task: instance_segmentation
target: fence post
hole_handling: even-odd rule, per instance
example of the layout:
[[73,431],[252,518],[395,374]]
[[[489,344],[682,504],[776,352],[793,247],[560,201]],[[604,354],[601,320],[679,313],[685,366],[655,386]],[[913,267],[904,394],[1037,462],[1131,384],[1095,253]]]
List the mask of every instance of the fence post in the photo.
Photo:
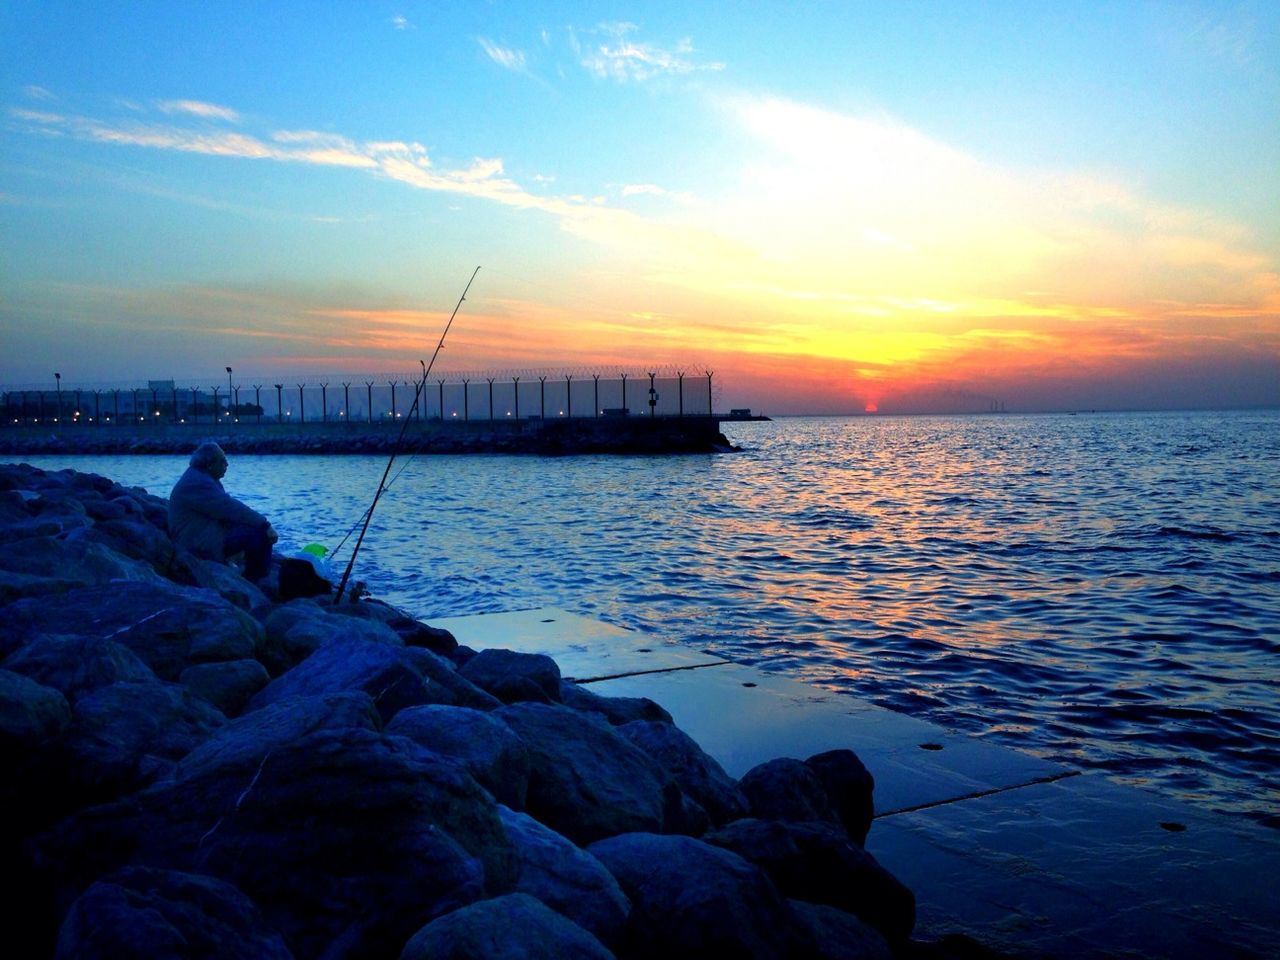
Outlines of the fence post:
[[492,377],[487,378],[489,389],[489,419],[492,423],[494,419],[494,392],[493,390],[494,378]]
[[391,419],[394,423],[397,415],[396,410],[396,384],[394,380],[389,382],[391,393]]
[[594,417],[599,418],[601,414],[599,399],[599,374],[593,374],[594,388]]
[[463,378],[463,402],[464,422],[469,421],[469,379]]
[[442,425],[445,421],[444,388],[445,380],[444,378],[438,378],[438,389],[440,413],[440,418]]
[[322,382],[322,422],[327,423],[327,416],[328,412],[327,401],[327,382]]
[[684,372],[679,370],[678,375],[678,415],[683,418],[683,384]]
[[545,422],[545,388],[546,376],[539,376],[541,388],[541,417]]
[[706,373],[707,377],[708,397],[708,416],[713,416],[713,406],[712,383],[713,372],[707,369]]
[[297,384],[299,389],[300,407],[300,418],[299,422],[301,426],[305,426],[305,404],[304,383]]
[[658,397],[655,386],[655,382],[656,372],[650,372],[649,375],[650,382],[648,403],[650,407],[650,414],[651,418],[655,416]]
[[514,412],[514,419],[518,422],[520,417],[519,410],[519,400],[518,385],[520,378],[517,376],[513,376]]
[[626,391],[627,373],[621,373],[621,407],[623,410],[627,410]]
[[345,420],[345,422],[350,423],[350,415],[349,390],[350,382],[343,382],[344,394],[344,406],[341,415]]

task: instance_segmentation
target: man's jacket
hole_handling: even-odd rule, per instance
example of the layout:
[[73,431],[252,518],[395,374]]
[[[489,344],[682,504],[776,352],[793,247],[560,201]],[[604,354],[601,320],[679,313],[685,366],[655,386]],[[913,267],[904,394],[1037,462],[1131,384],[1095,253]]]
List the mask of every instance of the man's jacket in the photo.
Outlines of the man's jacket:
[[226,493],[220,481],[201,469],[193,467],[187,469],[172,490],[169,500],[168,521],[170,536],[178,543],[200,557],[224,561],[224,540],[227,530],[236,526],[265,527],[270,524],[266,518]]

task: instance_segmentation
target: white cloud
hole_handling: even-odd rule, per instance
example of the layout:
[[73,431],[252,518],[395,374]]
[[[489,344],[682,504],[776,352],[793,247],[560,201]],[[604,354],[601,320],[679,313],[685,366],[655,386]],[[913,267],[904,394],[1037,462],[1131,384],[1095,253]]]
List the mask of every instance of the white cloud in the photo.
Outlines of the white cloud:
[[575,49],[579,50],[582,65],[597,77],[639,82],[666,75],[688,74],[698,71],[718,71],[724,69],[724,64],[715,62],[699,63],[693,59],[694,48],[691,39],[682,39],[670,50],[651,44],[635,42],[628,37],[639,29],[635,24],[624,22],[601,24],[595,31],[607,37],[604,41],[592,46],[579,48],[576,35],[572,39]]
[[416,29],[415,25],[410,22],[405,16],[397,13],[390,21],[396,31],[407,31]]
[[526,58],[524,52],[497,44],[485,37],[478,37],[478,41],[488,57],[494,62],[506,69],[522,73],[526,68]]
[[230,108],[206,102],[191,100],[172,100],[158,102],[157,107],[163,112],[170,114],[186,114],[207,119],[214,119],[232,122],[238,122],[240,118],[238,112]]
[[34,84],[25,86],[22,91],[27,98],[48,101],[57,99],[56,95],[47,89]]
[[673,191],[656,184],[626,184],[621,189],[622,197],[649,196],[673,200],[683,204],[692,204],[695,199],[692,194],[680,191]]

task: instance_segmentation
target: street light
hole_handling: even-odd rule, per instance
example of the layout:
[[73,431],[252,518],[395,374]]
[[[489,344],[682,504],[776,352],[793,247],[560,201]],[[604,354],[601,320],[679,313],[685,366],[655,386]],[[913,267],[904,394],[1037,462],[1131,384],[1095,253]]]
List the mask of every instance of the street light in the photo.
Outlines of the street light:
[[228,390],[229,416],[230,414],[230,409],[232,402],[233,391],[232,384],[232,375],[233,371],[230,366],[226,366],[225,369],[228,375]]
[[57,404],[58,410],[56,422],[60,422],[62,410],[61,405],[60,382],[61,376],[60,371],[54,373],[56,383],[57,395]]

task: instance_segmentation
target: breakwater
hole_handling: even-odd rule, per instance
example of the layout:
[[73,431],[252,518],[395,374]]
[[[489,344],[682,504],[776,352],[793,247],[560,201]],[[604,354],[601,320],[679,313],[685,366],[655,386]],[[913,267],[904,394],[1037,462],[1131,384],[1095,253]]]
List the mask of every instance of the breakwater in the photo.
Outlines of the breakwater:
[[192,558],[167,537],[164,500],[91,474],[0,466],[0,714],[6,815],[0,847],[8,874],[25,880],[10,896],[12,936],[39,955],[160,957],[182,945],[210,957],[647,956],[861,957],[984,955],[972,941],[924,944],[912,940],[915,897],[864,850],[875,789],[871,775],[848,749],[770,761],[732,779],[649,699],[599,696],[563,679],[550,657],[460,646],[452,635],[375,599],[333,606],[322,597],[281,602],[273,578],[259,591],[229,567]]
[[83,455],[188,453],[204,440],[215,439],[226,452],[237,454],[386,454],[397,448],[406,453],[431,454],[501,453],[551,455],[586,453],[646,454],[715,452],[730,449],[729,442],[720,431],[720,418],[703,416],[667,417],[638,416],[511,421],[425,421],[409,423],[401,435],[401,423],[372,424],[311,422],[304,424],[253,423],[68,425],[11,425],[0,430],[0,456],[71,454]]

